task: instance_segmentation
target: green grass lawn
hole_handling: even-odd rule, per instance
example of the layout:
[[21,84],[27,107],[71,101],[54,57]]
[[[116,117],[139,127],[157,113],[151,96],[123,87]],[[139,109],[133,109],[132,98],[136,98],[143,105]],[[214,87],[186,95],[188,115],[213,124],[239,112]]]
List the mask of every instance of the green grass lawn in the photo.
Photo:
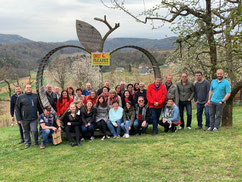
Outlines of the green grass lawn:
[[[99,138],[92,142],[86,142],[80,147],[70,147],[65,140],[61,145],[53,147],[47,146],[46,150],[41,150],[32,146],[25,151],[23,144],[16,144],[19,140],[18,127],[4,127],[0,128],[0,181],[64,181],[68,182],[75,181],[176,181],[241,181],[242,165],[241,154],[242,139],[241,135],[242,127],[242,106],[234,108],[234,124],[233,128],[221,128],[218,133],[193,130],[196,126],[195,111],[193,113],[193,129],[190,131],[186,130],[173,133],[162,133],[163,129],[159,127],[160,132],[156,137],[149,134],[145,136],[133,136],[128,139],[109,139],[101,142]],[[148,132],[151,133],[151,126]]]

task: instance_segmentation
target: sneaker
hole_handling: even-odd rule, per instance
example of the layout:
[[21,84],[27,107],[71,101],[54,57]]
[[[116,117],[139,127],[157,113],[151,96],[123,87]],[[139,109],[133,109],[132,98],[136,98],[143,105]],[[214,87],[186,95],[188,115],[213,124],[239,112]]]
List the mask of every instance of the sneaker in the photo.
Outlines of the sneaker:
[[45,149],[45,145],[40,145],[40,149]]
[[86,140],[83,138],[82,137],[80,141],[83,142]]
[[102,141],[106,139],[106,136],[103,136],[101,139]]
[[205,126],[204,132],[205,131],[210,127]]
[[115,135],[112,137],[116,139],[117,137],[117,135]]
[[127,135],[126,133],[125,138],[129,138],[130,137],[128,133]]
[[117,135],[117,138],[120,138],[120,135]]
[[183,130],[184,128],[180,126],[178,129],[179,130]]
[[218,132],[218,129],[216,127],[212,130],[215,132]]
[[206,131],[208,132],[209,131],[213,131],[213,130],[210,126]]
[[26,144],[25,146],[25,150],[26,149],[30,147],[30,144]]
[[201,126],[197,126],[199,127],[195,128],[195,130],[199,130],[203,128]]
[[125,139],[127,134],[126,135],[126,132],[123,136]]
[[111,137],[107,135],[106,134],[106,138],[109,139]]
[[95,139],[92,135],[90,138],[91,142],[92,141]]
[[187,129],[191,130],[192,128],[191,127],[187,127]]

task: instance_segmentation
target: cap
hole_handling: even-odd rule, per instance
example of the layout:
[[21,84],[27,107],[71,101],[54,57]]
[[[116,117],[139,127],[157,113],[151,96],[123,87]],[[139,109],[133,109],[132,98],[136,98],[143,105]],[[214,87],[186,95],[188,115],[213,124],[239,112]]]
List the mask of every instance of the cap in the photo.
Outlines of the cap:
[[45,109],[43,110],[51,111],[51,106],[47,106],[43,108]]

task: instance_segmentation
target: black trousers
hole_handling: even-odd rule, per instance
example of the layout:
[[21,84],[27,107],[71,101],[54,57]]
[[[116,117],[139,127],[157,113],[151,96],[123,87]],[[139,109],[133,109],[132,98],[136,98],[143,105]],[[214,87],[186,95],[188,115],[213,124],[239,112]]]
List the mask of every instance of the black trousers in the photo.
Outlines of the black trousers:
[[75,125],[71,126],[73,125],[67,125],[66,127],[65,125],[66,136],[69,142],[73,142],[71,134],[71,132],[74,128],[75,133],[76,141],[78,144],[80,140],[80,126],[78,125],[73,126]]
[[97,127],[103,132],[103,136],[106,136],[107,125],[105,121],[104,120],[100,120],[100,121],[96,123]]
[[176,125],[172,123],[171,128],[169,128],[170,124],[166,121],[164,124],[161,119],[159,122],[158,120],[158,124],[164,127],[164,132],[168,132],[169,130],[173,132],[175,132],[176,128]]

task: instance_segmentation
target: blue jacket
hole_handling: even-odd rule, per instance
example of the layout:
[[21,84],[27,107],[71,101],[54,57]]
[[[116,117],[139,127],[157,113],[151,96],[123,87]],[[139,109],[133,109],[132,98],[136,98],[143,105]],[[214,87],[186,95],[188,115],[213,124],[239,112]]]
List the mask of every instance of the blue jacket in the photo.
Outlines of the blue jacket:
[[15,105],[18,97],[17,94],[15,94],[11,96],[10,107],[10,111],[11,117],[15,117],[14,116]]
[[[171,115],[169,118],[165,118],[169,121],[171,121],[175,123],[175,124],[179,122],[180,120],[179,108],[174,104],[173,109],[171,111]],[[164,118],[165,117],[165,113],[167,108],[167,104],[164,109],[164,111],[162,117]]]

